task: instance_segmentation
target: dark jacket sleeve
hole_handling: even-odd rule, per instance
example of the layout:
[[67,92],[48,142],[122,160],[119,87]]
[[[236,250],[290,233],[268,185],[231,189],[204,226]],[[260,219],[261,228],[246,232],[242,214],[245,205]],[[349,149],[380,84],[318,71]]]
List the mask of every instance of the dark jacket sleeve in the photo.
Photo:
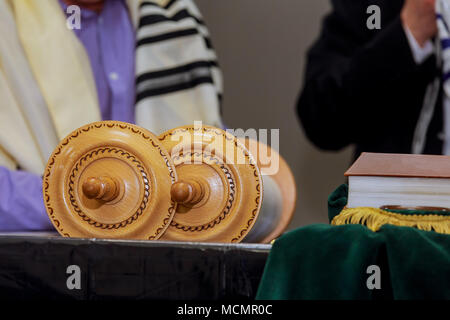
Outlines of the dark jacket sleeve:
[[410,106],[400,105],[393,111],[391,105],[387,100],[391,98],[396,86],[406,87],[411,76],[418,68],[415,62],[399,16],[399,11],[386,13],[387,9],[382,8],[383,19],[381,30],[369,30],[365,24],[369,16],[366,12],[368,5],[367,1],[334,0],[332,13],[325,18],[320,37],[308,52],[304,87],[297,104],[297,111],[307,137],[320,149],[337,150],[363,139],[368,139],[370,134],[367,129],[379,124],[388,113],[391,119],[401,118]]

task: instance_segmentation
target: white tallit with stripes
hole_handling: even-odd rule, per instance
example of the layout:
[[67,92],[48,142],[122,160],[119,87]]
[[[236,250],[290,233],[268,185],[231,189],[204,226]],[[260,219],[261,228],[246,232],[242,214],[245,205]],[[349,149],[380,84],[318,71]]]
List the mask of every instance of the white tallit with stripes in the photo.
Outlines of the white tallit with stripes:
[[[18,168],[41,175],[50,154],[60,140],[78,127],[101,119],[94,79],[86,51],[73,31],[66,28],[66,17],[57,0],[0,0],[0,165],[13,170]],[[136,66],[137,90],[136,123],[157,134],[174,127],[193,124],[197,119],[208,125],[221,126],[220,101],[222,83],[214,52],[211,47],[208,32],[202,21],[202,17],[192,0],[126,0],[137,33]]]
[[139,8],[139,17],[137,33],[136,72],[136,88],[137,92],[136,101],[136,122],[158,134],[175,127],[192,124],[199,119],[205,124],[221,127],[220,106],[222,91],[222,80],[220,71],[217,64],[217,57],[212,47],[208,32],[200,13],[192,0],[173,0],[163,4],[158,4],[152,1],[142,1]]
[[437,67],[442,69],[442,76],[438,75],[428,86],[426,92],[422,109],[417,123],[413,141],[412,152],[418,154],[423,153],[425,147],[427,131],[431,122],[433,116],[434,110],[439,94],[441,83],[444,89],[443,106],[443,129],[444,133],[443,140],[443,154],[450,155],[450,28],[450,0],[436,0],[435,6],[436,10],[436,18],[438,33],[435,41],[436,45],[426,54],[436,53],[436,59]]
[[450,152],[450,27],[450,2],[447,0],[436,0],[436,13],[438,32],[439,48],[438,52],[441,60],[442,68],[442,83],[444,91],[443,105],[444,123],[444,140],[443,153],[448,155]]
[[447,96],[450,97],[450,28],[449,30],[450,22],[450,2],[447,0],[437,0],[436,7],[436,13],[438,30],[438,34],[441,48],[441,52],[443,72],[443,82],[444,90]]

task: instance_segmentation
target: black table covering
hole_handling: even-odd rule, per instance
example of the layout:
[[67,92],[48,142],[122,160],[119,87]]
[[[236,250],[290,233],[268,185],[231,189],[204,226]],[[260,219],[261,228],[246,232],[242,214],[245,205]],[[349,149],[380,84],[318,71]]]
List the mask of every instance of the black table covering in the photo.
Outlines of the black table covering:
[[[254,298],[262,275],[267,257],[271,246],[254,244],[219,244],[148,241],[130,241],[64,238],[51,234],[0,234],[0,299],[71,299],[94,300],[129,299],[196,300],[240,299],[248,300]],[[78,266],[80,271],[80,289],[69,289],[66,282],[73,273],[67,273],[68,267],[73,265]]]

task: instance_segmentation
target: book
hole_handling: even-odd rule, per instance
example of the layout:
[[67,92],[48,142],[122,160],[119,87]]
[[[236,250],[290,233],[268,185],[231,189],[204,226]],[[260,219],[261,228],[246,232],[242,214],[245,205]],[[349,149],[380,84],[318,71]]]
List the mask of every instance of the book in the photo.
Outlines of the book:
[[398,154],[363,153],[344,175],[348,177],[349,188],[347,208],[370,207],[389,209],[403,209],[436,211],[443,210],[450,210],[450,156]]

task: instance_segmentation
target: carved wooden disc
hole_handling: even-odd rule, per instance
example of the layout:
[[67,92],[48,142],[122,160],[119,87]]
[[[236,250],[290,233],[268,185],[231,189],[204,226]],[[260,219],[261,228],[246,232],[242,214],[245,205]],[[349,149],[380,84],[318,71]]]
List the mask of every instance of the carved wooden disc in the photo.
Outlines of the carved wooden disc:
[[179,202],[175,216],[169,227],[161,239],[180,241],[231,242],[240,242],[254,225],[260,210],[262,199],[262,180],[260,172],[248,150],[234,136],[214,127],[205,126],[201,127],[187,126],[171,130],[162,134],[159,138],[164,146],[169,152],[176,168],[179,182],[172,187],[172,197]]
[[176,203],[171,200],[170,192],[172,184],[176,181],[176,172],[168,154],[155,135],[144,129],[127,123],[112,121],[105,121],[90,124],[76,130],[66,137],[57,147],[48,162],[43,181],[44,200],[49,217],[60,234],[67,237],[111,238],[134,239],[157,239],[164,233],[175,213]]

